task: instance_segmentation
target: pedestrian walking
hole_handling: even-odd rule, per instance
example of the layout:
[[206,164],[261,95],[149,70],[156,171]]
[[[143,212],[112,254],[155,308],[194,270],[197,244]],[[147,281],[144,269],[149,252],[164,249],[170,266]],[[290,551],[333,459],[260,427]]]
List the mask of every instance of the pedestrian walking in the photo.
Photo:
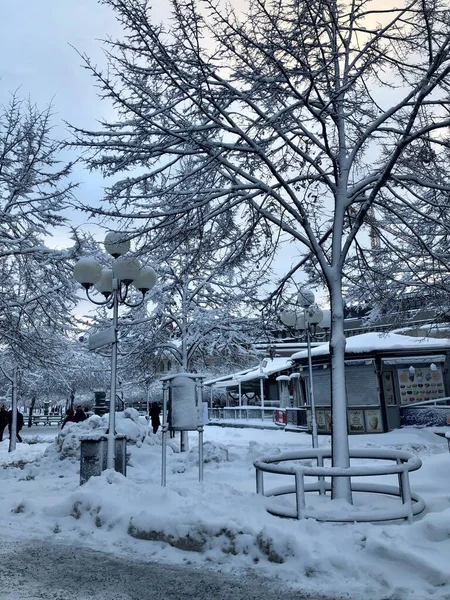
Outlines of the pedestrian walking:
[[8,412],[3,404],[0,408],[0,442],[3,441],[3,432],[9,421],[9,417]]
[[76,409],[75,416],[74,414],[75,420],[76,423],[81,422],[87,419],[87,417],[85,413],[79,405]]
[[62,424],[61,429],[63,429],[67,422],[76,422],[76,421],[73,409],[68,409],[66,412],[66,416]]
[[[18,410],[17,411],[16,436],[16,438],[18,442],[22,442],[23,441],[20,435],[20,431],[22,430],[24,423],[24,418],[22,413]],[[9,436],[11,440],[12,420],[12,410],[8,411],[8,426]]]
[[158,403],[157,402],[153,402],[151,406],[150,411],[151,422],[153,430],[153,433],[156,434],[159,428],[160,424],[160,408]]

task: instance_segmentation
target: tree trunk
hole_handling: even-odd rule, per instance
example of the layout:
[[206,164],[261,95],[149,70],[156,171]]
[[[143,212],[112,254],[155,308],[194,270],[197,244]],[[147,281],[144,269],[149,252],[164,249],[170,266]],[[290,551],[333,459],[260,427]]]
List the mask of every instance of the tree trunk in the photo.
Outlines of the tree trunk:
[[[346,342],[344,334],[344,316],[342,292],[340,285],[336,284],[331,291],[331,306],[332,316],[330,350],[331,372],[331,399],[332,421],[332,435],[331,439],[332,451],[332,466],[343,468],[348,468],[350,465],[347,420],[347,402],[345,382],[345,348]],[[351,482],[350,478],[344,477],[332,478],[332,498],[344,499],[352,504]]]
[[[188,360],[187,333],[187,329],[188,327],[186,315],[186,309],[183,309],[183,317],[182,324],[183,322],[182,341],[182,367],[184,372],[188,372],[188,366],[189,358]],[[188,431],[180,431],[180,452],[189,452],[189,436]],[[188,293],[188,291],[185,285],[183,296],[183,307],[186,300]]]
[[11,452],[16,449],[17,435],[17,368],[13,368],[13,375],[11,380],[12,384],[12,400],[11,411],[10,434],[9,447],[8,451]]
[[36,397],[34,394],[33,397],[32,397],[29,409],[28,422],[28,427],[30,428],[32,425],[32,420],[33,412],[35,407],[36,401]]

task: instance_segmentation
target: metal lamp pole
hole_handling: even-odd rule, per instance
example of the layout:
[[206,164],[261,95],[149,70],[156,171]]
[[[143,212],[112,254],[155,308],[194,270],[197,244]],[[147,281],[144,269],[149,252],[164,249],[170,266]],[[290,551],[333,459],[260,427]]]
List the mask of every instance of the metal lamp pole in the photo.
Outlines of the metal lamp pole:
[[315,296],[312,290],[305,288],[301,288],[298,294],[297,302],[303,307],[303,319],[304,323],[299,327],[300,318],[295,311],[288,311],[281,314],[280,318],[283,323],[289,327],[300,329],[305,329],[306,333],[309,375],[309,397],[311,409],[312,444],[313,448],[318,448],[318,437],[315,404],[314,394],[311,343],[311,324],[317,324],[322,320],[323,314],[322,310],[314,305]]
[[264,404],[265,400],[264,395],[264,380],[266,376],[263,372],[263,368],[262,365],[264,358],[263,356],[260,360],[260,389],[261,411],[261,419],[264,420]]
[[309,366],[309,384],[310,382],[309,392],[311,407],[312,440],[312,448],[319,448],[318,439],[317,424],[316,415],[314,395],[313,376],[312,362],[311,345],[311,338],[310,325],[307,321],[306,308],[304,312],[307,337],[308,364]]
[[[115,428],[116,406],[117,372],[118,314],[119,303],[129,307],[136,307],[142,304],[146,293],[156,284],[156,273],[151,267],[143,266],[135,259],[118,259],[130,249],[130,242],[125,233],[109,232],[105,238],[105,249],[114,258],[113,269],[104,268],[94,259],[89,257],[80,259],[74,267],[73,272],[74,277],[83,287],[89,300],[97,305],[106,306],[113,309],[112,324],[111,328],[90,336],[89,341],[90,351],[108,345],[112,345],[111,358],[111,372],[110,395],[109,425],[107,441],[107,469],[115,469]],[[131,302],[127,300],[131,284],[143,294],[139,302]],[[103,296],[104,300],[98,301],[91,297],[89,291],[93,286],[96,292]]]
[[320,308],[314,306],[315,296],[311,289],[301,288],[298,294],[298,301],[302,306],[304,310],[304,319],[307,338],[308,365],[309,367],[309,381],[310,385],[309,392],[311,408],[312,440],[312,444],[313,448],[318,448],[318,438],[316,412],[314,395],[313,376],[311,346],[311,325],[319,323],[322,320],[323,314]]
[[111,356],[111,372],[110,395],[110,401],[109,424],[107,448],[107,469],[115,469],[115,427],[116,405],[117,370],[117,341],[118,319],[118,307],[119,303],[118,292],[118,282],[116,278],[113,278],[112,291],[112,307],[113,313],[112,322],[112,326],[114,333],[114,339],[112,343]]

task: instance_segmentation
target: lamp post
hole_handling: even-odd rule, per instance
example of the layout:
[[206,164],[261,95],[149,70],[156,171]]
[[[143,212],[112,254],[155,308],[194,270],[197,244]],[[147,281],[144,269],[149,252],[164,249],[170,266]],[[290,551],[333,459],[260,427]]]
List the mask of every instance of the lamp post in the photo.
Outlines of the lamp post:
[[261,413],[261,418],[264,422],[265,399],[264,394],[264,381],[267,377],[263,370],[263,363],[265,356],[264,352],[258,355],[260,361],[259,368],[260,390]]
[[280,320],[289,327],[306,330],[307,350],[308,355],[309,377],[309,396],[311,408],[312,442],[313,448],[318,448],[318,438],[315,405],[314,394],[312,368],[311,343],[311,325],[316,325],[321,322],[323,315],[323,311],[318,307],[314,305],[315,296],[311,289],[303,288],[299,291],[297,299],[298,303],[303,309],[303,313],[301,316],[292,311],[288,311],[281,313]]
[[[112,268],[104,268],[93,258],[88,257],[80,259],[74,266],[73,273],[75,280],[79,282],[85,290],[87,298],[96,305],[100,305],[112,309],[112,328],[97,335],[103,336],[91,348],[112,344],[111,359],[111,374],[110,397],[109,426],[107,448],[107,469],[115,469],[115,424],[116,402],[117,372],[117,344],[118,314],[119,304],[131,307],[136,307],[142,304],[146,293],[156,284],[156,272],[150,267],[142,266],[138,260],[133,258],[122,258],[130,250],[130,242],[123,233],[115,232],[108,232],[104,240],[105,249],[113,258]],[[141,298],[136,302],[129,302],[130,289],[131,284],[142,294]],[[90,294],[92,288],[105,299],[99,301],[93,298]]]

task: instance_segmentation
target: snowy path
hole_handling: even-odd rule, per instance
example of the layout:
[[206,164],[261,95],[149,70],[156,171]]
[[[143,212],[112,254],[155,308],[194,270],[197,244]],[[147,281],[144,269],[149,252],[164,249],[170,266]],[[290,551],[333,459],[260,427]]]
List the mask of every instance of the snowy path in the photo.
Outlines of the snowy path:
[[318,596],[305,596],[293,591],[279,589],[281,583],[275,584],[253,575],[235,577],[211,571],[116,558],[108,554],[84,548],[45,542],[3,542],[0,547],[0,575],[2,600],[144,600],[184,600],[191,599],[214,600],[266,600],[318,600]]

